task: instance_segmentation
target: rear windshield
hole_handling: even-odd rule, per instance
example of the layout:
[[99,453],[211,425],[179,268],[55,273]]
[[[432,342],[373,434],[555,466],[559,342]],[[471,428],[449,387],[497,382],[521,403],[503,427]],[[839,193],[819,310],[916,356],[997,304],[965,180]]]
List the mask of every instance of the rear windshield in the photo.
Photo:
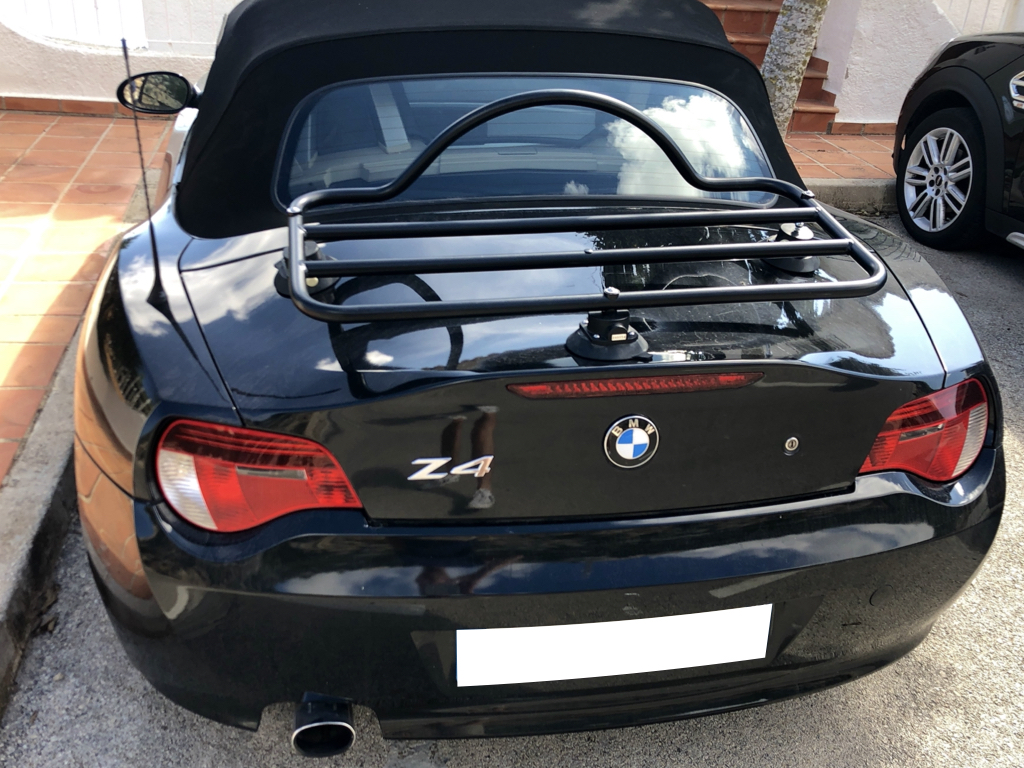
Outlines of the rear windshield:
[[[772,176],[771,170],[756,136],[739,110],[723,96],[695,85],[643,80],[579,77],[475,76],[396,80],[338,86],[321,91],[301,105],[285,142],[277,183],[280,202],[286,204],[299,195],[316,189],[374,187],[394,180],[443,129],[472,110],[497,99],[531,90],[558,88],[593,91],[617,98],[644,112],[670,134],[699,173],[711,177]],[[595,195],[668,200],[711,198],[767,205],[773,198],[762,193],[703,193],[686,184],[651,139],[629,123],[598,111],[577,107],[542,106],[499,117],[475,129],[448,148],[398,200],[420,200],[521,196],[578,196]]]

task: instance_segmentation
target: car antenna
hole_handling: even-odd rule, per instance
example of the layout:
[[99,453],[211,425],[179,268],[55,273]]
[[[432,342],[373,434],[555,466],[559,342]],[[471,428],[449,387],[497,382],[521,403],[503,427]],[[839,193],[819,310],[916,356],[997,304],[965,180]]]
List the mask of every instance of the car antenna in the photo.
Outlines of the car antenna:
[[[147,300],[149,304],[155,307],[165,307],[167,300],[162,284],[155,229],[152,219],[153,214],[146,175],[146,166],[142,147],[137,110],[131,109],[142,178],[142,185],[146,208],[148,227],[153,258],[154,280],[153,287]],[[137,91],[133,82],[126,39],[122,37],[121,44],[129,86],[132,90],[132,101],[134,104]]]
[[[145,159],[143,154],[137,112],[133,109],[132,114],[142,177],[142,183],[147,215],[147,221],[153,260],[154,282],[146,302],[165,317],[188,350],[189,354],[196,360],[200,360],[190,340],[181,327],[171,310],[167,296],[162,284],[155,230],[152,218],[152,209],[146,177]],[[132,103],[134,104],[137,91],[133,84],[126,38],[121,38],[121,46],[126,68],[127,82],[132,89]],[[200,363],[200,368],[216,389],[218,384],[211,375],[206,366]]]

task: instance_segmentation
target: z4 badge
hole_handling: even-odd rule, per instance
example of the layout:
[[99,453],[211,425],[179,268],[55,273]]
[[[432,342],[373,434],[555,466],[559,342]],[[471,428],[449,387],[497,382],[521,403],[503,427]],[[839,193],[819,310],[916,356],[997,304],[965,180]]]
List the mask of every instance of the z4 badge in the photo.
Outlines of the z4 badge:
[[482,478],[490,472],[494,456],[483,456],[452,468],[449,472],[441,472],[440,469],[451,462],[452,458],[424,458],[413,460],[411,464],[415,466],[424,465],[406,479],[413,481],[441,480],[449,475],[471,475],[478,478]]

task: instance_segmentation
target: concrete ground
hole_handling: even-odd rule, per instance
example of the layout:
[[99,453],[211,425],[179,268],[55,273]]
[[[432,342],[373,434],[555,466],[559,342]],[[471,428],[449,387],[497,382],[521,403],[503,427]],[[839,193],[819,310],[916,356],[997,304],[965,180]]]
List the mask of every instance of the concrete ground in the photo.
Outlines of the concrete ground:
[[[958,295],[987,352],[1001,384],[1005,413],[1009,495],[1002,529],[990,557],[976,581],[939,622],[927,640],[905,659],[867,678],[822,693],[756,709],[669,724],[599,732],[533,738],[427,742],[384,742],[370,713],[358,712],[356,747],[343,758],[320,761],[320,765],[550,768],[557,765],[604,766],[829,766],[917,766],[944,768],[1024,765],[1024,535],[1024,263],[1024,252],[988,243],[980,250],[960,254],[924,253]],[[312,764],[292,755],[287,744],[291,711],[286,705],[269,708],[257,734],[213,724],[177,707],[152,690],[127,661],[111,629],[89,576],[79,531],[68,538],[57,575],[58,597],[27,652],[12,701],[0,727],[0,765],[56,768],[60,766],[205,766],[258,768]]]

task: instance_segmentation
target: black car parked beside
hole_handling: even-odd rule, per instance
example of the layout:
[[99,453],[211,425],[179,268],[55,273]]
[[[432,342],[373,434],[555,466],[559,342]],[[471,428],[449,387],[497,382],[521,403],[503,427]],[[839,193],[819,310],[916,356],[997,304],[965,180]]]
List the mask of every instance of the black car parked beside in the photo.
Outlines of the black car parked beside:
[[914,237],[930,247],[955,249],[971,245],[985,230],[1024,249],[1024,48],[1024,33],[1002,33],[959,38],[942,47],[909,90],[898,121],[894,161],[897,178],[897,205],[904,224]]
[[383,0],[329,4],[312,0],[246,0],[230,14],[203,94],[173,73],[146,73],[125,81],[119,96],[140,111],[177,112],[174,184],[149,223],[130,233],[102,277],[89,308],[77,357],[75,458],[81,517],[98,587],[130,659],[159,690],[183,706],[226,723],[255,729],[267,704],[296,702],[295,749],[312,756],[342,751],[352,740],[351,705],[372,707],[387,738],[512,735],[638,724],[753,706],[835,685],[879,669],[914,648],[979,569],[999,526],[1005,487],[998,387],[964,315],[933,269],[890,233],[820,205],[802,184],[777,131],[758,69],[730,46],[716,17],[698,1]]

